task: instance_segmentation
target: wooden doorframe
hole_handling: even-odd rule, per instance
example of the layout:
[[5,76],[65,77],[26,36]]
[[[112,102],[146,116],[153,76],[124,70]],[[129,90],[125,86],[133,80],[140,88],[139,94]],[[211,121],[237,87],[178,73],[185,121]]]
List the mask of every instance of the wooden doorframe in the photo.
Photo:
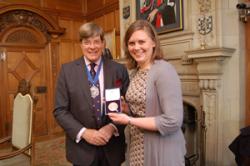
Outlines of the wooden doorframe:
[[[0,112],[0,123],[1,127],[0,136],[6,136],[6,129],[5,131],[6,126],[5,122],[4,117],[6,117],[6,112],[2,111],[4,112]],[[5,86],[1,86],[0,89],[0,109],[3,110],[7,108],[6,101],[7,100],[4,96],[3,94],[4,92],[4,87]],[[4,63],[5,61],[6,60],[1,58],[0,61],[0,71],[2,71],[2,73],[6,73],[3,71],[5,70],[5,66],[3,66],[7,64]],[[0,81],[2,84],[3,85],[4,81],[5,74],[1,74],[0,77]],[[5,53],[5,48],[0,46],[1,55],[3,53]]]
[[245,26],[246,33],[245,37],[246,43],[245,63],[246,77],[246,94],[245,98],[246,104],[245,123],[246,126],[249,126],[250,124],[250,22],[247,22]]

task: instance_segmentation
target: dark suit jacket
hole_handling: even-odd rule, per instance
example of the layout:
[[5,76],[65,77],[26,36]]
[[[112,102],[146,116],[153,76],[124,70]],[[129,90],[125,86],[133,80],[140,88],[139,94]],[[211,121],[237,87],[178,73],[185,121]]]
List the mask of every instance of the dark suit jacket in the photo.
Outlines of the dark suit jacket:
[[[84,140],[82,140],[78,143],[75,142],[78,133],[82,127],[94,129],[98,129],[97,126],[95,114],[92,110],[91,98],[89,85],[85,68],[86,68],[83,56],[75,61],[62,65],[58,78],[56,90],[54,115],[57,121],[60,125],[66,132],[66,156],[69,161],[75,164],[83,166],[89,166],[94,159],[97,147],[88,143]],[[129,82],[128,74],[126,69],[123,65],[113,61],[106,58],[103,58],[104,89],[109,88],[113,88],[119,86],[121,90],[121,95],[125,95]],[[111,166],[118,166],[124,159],[125,149],[124,126],[117,125],[119,132],[119,136],[117,137],[113,136],[110,140],[108,144],[103,147],[108,160]],[[106,115],[103,119],[103,125],[110,123],[110,119]]]
[[236,137],[233,141],[229,146],[229,149],[233,152],[235,156],[235,160],[238,166],[249,166],[250,164],[250,126],[248,126],[246,127],[241,129],[240,131],[240,135]]

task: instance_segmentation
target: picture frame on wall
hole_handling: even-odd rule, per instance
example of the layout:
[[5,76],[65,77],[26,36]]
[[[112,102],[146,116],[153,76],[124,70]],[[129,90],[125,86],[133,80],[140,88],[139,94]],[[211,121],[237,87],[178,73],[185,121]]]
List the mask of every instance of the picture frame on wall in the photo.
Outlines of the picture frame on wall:
[[159,34],[176,31],[183,30],[183,1],[181,0],[136,0],[136,15],[137,19],[142,19],[147,20],[152,23],[152,24],[155,28],[158,34]]
[[113,30],[107,31],[104,33],[104,37],[106,42],[106,46],[105,47],[109,49],[112,55],[113,59],[117,59],[120,57],[117,57],[116,50],[116,33],[115,29],[111,29]]

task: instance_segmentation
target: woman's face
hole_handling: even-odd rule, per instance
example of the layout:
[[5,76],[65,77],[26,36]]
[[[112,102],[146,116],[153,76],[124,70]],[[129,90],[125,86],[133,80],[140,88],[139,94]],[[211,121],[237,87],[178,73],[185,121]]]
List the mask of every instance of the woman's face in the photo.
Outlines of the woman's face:
[[149,36],[145,30],[136,30],[131,36],[128,41],[128,50],[130,54],[138,64],[141,68],[146,67],[151,63],[151,58],[153,54],[153,48],[155,47],[155,43]]

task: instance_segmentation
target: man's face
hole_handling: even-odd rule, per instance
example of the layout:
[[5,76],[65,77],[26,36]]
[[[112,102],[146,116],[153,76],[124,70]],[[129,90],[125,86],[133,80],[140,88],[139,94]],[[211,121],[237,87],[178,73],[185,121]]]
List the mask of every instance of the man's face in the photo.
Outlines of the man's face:
[[90,61],[93,62],[95,62],[101,57],[103,49],[104,49],[104,43],[101,39],[100,36],[93,36],[95,37],[90,37],[86,39],[83,39],[81,43],[81,47],[83,55]]

